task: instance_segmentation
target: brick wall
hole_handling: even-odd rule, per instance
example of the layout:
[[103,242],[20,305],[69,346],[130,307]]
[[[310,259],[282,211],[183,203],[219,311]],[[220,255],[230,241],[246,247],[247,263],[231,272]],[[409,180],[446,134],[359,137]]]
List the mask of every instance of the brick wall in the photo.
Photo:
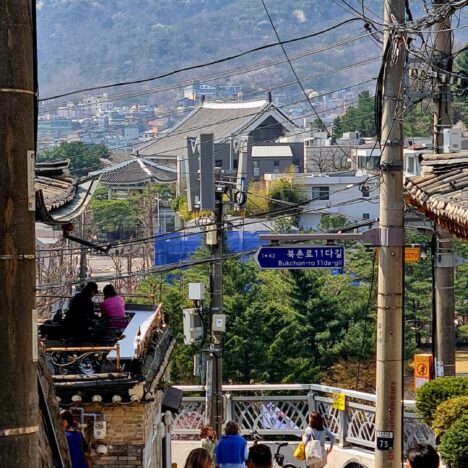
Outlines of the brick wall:
[[[158,440],[154,438],[154,447],[152,447],[154,422],[158,423],[160,419],[160,404],[162,392],[158,392],[154,401],[146,402],[137,402],[125,405],[105,406],[98,404],[94,404],[83,407],[85,415],[84,419],[87,426],[84,432],[92,450],[92,456],[93,466],[100,467],[117,467],[121,468],[128,467],[157,467],[160,450]],[[106,422],[106,438],[98,440],[93,438],[93,417],[89,414],[104,415]],[[107,454],[96,454],[96,448],[99,444],[107,447]]]

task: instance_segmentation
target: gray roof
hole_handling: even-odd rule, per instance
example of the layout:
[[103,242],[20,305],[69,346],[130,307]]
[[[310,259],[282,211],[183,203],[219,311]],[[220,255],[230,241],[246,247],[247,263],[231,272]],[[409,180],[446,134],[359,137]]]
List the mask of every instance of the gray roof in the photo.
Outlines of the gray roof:
[[137,184],[149,181],[154,182],[174,182],[176,179],[176,172],[175,168],[161,165],[144,158],[136,158],[112,165],[102,170],[90,173],[89,176],[93,176],[100,175],[100,181],[104,184]]
[[163,155],[174,156],[186,154],[186,137],[196,137],[201,133],[214,133],[216,143],[226,141],[232,136],[250,131],[261,123],[270,115],[285,126],[289,131],[296,128],[295,124],[284,114],[270,102],[263,100],[259,101],[228,103],[206,103],[196,109],[166,134],[155,141],[143,144],[137,149],[137,153],[141,156]]
[[77,217],[83,212],[90,200],[99,182],[99,177],[95,180],[84,179],[78,182],[68,174],[69,160],[60,160],[56,161],[36,162],[35,169],[36,176],[35,181],[36,215],[36,220],[49,224],[65,224],[71,221]]

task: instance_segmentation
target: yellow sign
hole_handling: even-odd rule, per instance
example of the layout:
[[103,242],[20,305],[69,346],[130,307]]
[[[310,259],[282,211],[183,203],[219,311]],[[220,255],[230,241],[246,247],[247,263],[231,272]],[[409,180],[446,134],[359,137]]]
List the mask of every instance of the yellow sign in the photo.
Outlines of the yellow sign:
[[421,259],[421,249],[418,247],[405,247],[405,263],[419,263]]
[[337,392],[336,392],[332,394],[332,396],[333,400],[332,405],[333,408],[341,411],[345,411],[345,406],[346,402],[345,398],[345,394]]
[[416,354],[414,357],[414,374],[415,378],[421,378],[430,379],[431,370],[432,364],[432,355],[428,354]]
[[[405,263],[419,263],[421,259],[421,251],[419,247],[405,247],[404,254],[404,259]],[[376,254],[376,261],[380,260],[379,259],[379,253],[380,249],[377,249]]]

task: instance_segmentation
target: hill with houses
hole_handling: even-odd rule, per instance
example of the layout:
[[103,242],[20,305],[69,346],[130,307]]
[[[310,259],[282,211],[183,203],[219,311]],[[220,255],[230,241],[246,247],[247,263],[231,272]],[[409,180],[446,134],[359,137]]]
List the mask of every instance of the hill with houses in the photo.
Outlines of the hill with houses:
[[[211,61],[259,46],[276,42],[276,38],[260,1],[242,0],[136,0],[38,0],[37,5],[40,92],[42,97],[93,85],[153,76],[185,66]],[[354,22],[319,36],[287,45],[288,54],[304,51],[306,56],[293,62],[300,76],[315,74],[351,64],[381,53],[381,46],[368,38],[356,39],[357,35],[366,34],[363,23]],[[319,31],[353,16],[351,12],[338,3],[315,0],[268,0],[267,5],[281,39],[286,40]],[[293,76],[287,64],[283,63],[272,67],[254,69],[250,73],[232,76],[239,67],[284,57],[280,48],[276,47],[244,56],[240,59],[176,76],[164,83],[190,79],[223,71],[231,71],[221,84],[242,84],[245,91],[293,80]],[[377,64],[373,63],[337,75],[320,77],[306,85],[319,91],[342,86],[368,76],[376,70]],[[382,4],[374,1],[374,11],[379,14]],[[337,44],[329,49],[328,44]],[[322,48],[320,53],[312,52]]]

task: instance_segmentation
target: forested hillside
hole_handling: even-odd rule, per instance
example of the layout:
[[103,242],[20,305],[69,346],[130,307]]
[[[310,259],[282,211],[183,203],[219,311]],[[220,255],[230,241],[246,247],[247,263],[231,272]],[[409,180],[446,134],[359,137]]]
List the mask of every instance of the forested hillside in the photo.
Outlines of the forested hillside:
[[[275,37],[260,0],[38,0],[38,33],[40,84],[42,97],[80,87],[150,76],[181,67],[224,57],[276,41]],[[267,4],[281,39],[285,40],[318,31],[353,16],[338,3],[315,0],[268,0]],[[381,48],[366,37],[299,60],[294,63],[302,76],[350,64],[379,53]],[[339,41],[344,41],[365,32],[362,22],[354,22],[323,35],[287,46],[288,53],[317,48]],[[251,87],[291,80],[293,75],[286,64],[259,70],[247,75],[225,80]],[[173,81],[216,72],[283,56],[280,47],[275,47],[222,65],[175,77]],[[315,80],[310,86],[318,90],[335,85],[340,87],[356,77],[370,76],[370,67],[361,67],[339,75]],[[374,11],[380,11],[382,2],[374,2]]]

